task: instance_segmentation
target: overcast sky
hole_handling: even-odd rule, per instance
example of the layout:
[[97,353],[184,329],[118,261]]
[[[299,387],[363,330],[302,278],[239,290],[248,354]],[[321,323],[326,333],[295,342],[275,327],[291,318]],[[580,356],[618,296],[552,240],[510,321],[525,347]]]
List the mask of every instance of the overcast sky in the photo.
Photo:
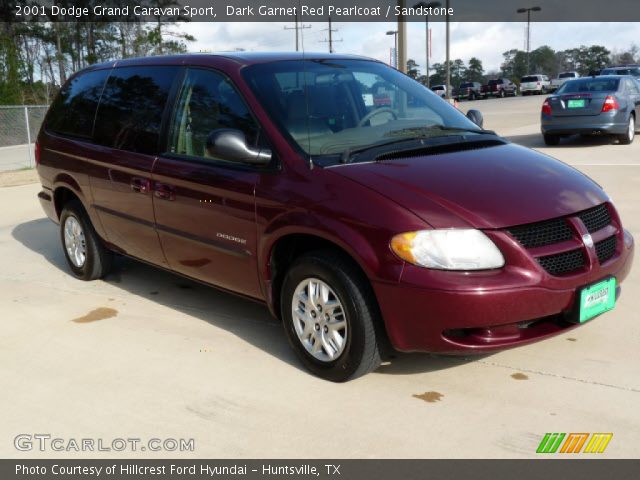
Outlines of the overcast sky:
[[[228,51],[237,48],[254,51],[291,51],[295,49],[295,30],[285,30],[284,26],[293,27],[293,23],[214,23],[195,22],[178,26],[196,37],[197,41],[188,47],[193,51]],[[586,45],[596,44],[603,45],[612,51],[625,51],[634,43],[640,47],[640,23],[531,23],[531,50],[546,44],[556,50],[561,50]],[[482,61],[486,72],[499,69],[503,52],[512,48],[525,49],[525,23],[475,23],[466,22],[451,24],[451,59],[461,58],[466,64],[473,55]],[[395,29],[395,23],[336,23],[332,26],[339,31],[334,33],[334,39],[344,40],[334,44],[334,50],[339,53],[350,53],[364,55],[388,62],[394,36],[385,35],[386,31]],[[408,58],[412,58],[421,66],[422,74],[425,61],[425,24],[412,22],[408,24]],[[309,23],[311,28],[303,30],[305,51],[328,51],[328,44],[319,42],[327,38],[327,23]],[[445,23],[430,22],[433,41],[431,63],[443,62],[445,58]]]

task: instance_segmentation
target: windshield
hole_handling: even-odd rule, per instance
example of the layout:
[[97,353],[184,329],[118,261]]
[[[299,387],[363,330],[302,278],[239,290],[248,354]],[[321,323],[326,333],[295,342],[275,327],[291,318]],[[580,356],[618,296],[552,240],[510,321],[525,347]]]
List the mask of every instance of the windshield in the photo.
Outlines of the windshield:
[[618,90],[619,80],[618,78],[599,78],[592,78],[575,80],[571,80],[563,84],[557,92],[559,94],[563,94],[585,92],[614,92]]
[[560,79],[569,78],[575,78],[576,76],[576,74],[572,72],[568,72],[566,73],[560,73],[559,76]]
[[460,88],[471,88],[475,85],[472,83],[462,83],[460,86]]
[[375,61],[326,59],[285,61],[253,65],[243,69],[244,78],[276,124],[306,153],[313,156],[346,154],[350,151],[406,139],[433,137],[460,134],[460,130],[482,133],[480,129],[457,110],[421,84],[387,65]]
[[524,76],[526,77],[522,77],[521,82],[524,83],[531,82],[535,82],[539,81],[539,78],[536,76]]

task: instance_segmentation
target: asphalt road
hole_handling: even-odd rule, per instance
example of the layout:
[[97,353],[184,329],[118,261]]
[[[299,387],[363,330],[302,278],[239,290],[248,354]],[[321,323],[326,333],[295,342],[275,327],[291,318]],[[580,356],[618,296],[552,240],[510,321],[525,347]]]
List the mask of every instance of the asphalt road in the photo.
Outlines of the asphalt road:
[[[640,314],[640,268],[635,267],[625,283],[617,309],[569,333],[537,344],[479,358],[447,358],[422,354],[400,355],[372,374],[347,384],[334,384],[314,378],[301,368],[288,346],[281,327],[263,307],[130,260],[119,260],[116,272],[103,281],[84,283],[69,276],[55,225],[45,218],[35,197],[39,185],[0,188],[0,300],[3,328],[0,337],[0,412],[0,458],[44,457],[245,458],[515,458],[532,457],[545,432],[612,432],[614,436],[602,458],[637,457],[640,452]],[[631,146],[612,145],[606,140],[571,139],[554,148],[545,147],[537,127],[542,96],[462,103],[462,109],[481,108],[486,127],[578,167],[605,187],[615,201],[626,227],[640,240],[640,138]],[[15,435],[42,433],[65,439],[102,438],[107,445],[115,438],[194,438],[194,452],[20,452],[13,447]]]

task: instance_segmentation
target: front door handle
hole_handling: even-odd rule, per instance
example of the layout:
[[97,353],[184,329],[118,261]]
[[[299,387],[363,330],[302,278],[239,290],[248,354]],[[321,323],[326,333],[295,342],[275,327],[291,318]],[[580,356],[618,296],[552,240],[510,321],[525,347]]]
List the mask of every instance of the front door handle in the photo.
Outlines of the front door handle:
[[158,198],[171,201],[175,200],[175,190],[173,186],[165,184],[160,183],[156,183],[154,189],[154,196]]
[[144,178],[136,177],[132,177],[130,184],[132,190],[138,193],[147,194],[150,190],[151,185],[149,180]]

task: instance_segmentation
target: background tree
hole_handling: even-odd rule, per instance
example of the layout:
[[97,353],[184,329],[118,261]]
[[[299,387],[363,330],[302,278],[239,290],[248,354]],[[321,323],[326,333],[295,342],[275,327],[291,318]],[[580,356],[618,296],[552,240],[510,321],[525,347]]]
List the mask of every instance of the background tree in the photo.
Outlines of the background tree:
[[466,81],[473,82],[477,82],[482,83],[484,79],[484,71],[482,63],[477,57],[473,57],[469,59],[468,65],[466,71]]
[[419,75],[419,68],[418,70],[419,65],[412,59],[408,59],[407,62],[407,75],[414,79],[417,79]]

